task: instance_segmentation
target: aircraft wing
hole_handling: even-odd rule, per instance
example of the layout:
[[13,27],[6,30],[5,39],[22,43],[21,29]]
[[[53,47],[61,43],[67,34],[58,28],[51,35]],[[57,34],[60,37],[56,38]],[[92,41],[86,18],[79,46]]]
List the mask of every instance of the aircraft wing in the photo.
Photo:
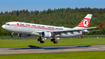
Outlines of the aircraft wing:
[[[77,32],[89,29],[92,29],[102,27],[103,24],[100,25],[95,27],[82,28],[75,28],[77,29],[73,28],[75,29],[63,30],[57,30],[49,31],[49,32],[57,34],[70,32],[72,33],[73,31],[77,31]],[[34,31],[37,33],[42,33],[44,31]],[[96,30],[95,29],[95,31],[96,31]],[[90,31],[89,30],[89,32],[90,32]]]
[[73,29],[67,30],[56,30],[50,32],[58,33],[62,33],[75,31],[80,31],[84,30],[97,28],[102,27],[103,24],[100,25],[96,27],[92,27],[84,28]]

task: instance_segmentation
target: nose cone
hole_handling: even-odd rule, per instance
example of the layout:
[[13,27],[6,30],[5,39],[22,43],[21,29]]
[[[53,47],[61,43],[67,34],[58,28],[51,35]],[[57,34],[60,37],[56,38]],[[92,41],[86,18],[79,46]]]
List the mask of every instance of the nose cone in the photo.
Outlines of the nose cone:
[[5,28],[5,25],[2,25],[2,28]]

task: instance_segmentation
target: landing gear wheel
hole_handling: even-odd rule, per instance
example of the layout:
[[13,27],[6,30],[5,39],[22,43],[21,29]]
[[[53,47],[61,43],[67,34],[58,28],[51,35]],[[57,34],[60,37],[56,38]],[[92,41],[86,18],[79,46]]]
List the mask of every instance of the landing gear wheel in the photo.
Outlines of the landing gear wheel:
[[40,37],[36,40],[38,41],[42,41],[42,38]]
[[40,41],[40,43],[44,43],[44,41]]
[[53,39],[51,39],[51,42],[56,41]]
[[54,44],[57,44],[59,42],[57,41],[53,41]]
[[39,41],[41,41],[41,39],[36,39]]

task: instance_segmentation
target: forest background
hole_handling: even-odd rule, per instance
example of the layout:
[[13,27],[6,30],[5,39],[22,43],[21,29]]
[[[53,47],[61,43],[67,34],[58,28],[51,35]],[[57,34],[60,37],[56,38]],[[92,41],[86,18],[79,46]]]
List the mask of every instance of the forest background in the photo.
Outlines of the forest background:
[[[105,8],[88,8],[90,7],[86,8],[78,8],[76,7],[75,9],[69,8],[63,8],[51,10],[51,9],[40,11],[36,10],[34,11],[30,11],[23,9],[25,10],[15,10],[11,12],[5,11],[7,12],[0,12],[0,34],[1,32],[0,36],[4,36],[12,34],[11,33],[3,29],[2,30],[2,25],[6,23],[7,22],[15,21],[24,22],[32,23],[43,24],[49,25],[60,26],[72,28],[78,25],[87,14],[93,14],[93,16],[90,22],[89,27],[97,26],[103,23],[104,24],[105,24]],[[88,34],[85,35],[105,35],[105,25],[102,26],[104,27],[96,29],[91,29],[94,30],[102,30],[100,31],[92,32]]]

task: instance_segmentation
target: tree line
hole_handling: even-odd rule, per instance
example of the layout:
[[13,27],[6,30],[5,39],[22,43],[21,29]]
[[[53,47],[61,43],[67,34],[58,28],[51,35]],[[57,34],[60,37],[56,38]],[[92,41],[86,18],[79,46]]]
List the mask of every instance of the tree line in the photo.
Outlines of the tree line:
[[[93,14],[92,20],[90,22],[90,26],[89,24],[90,28],[92,26],[97,26],[103,23],[104,25],[105,23],[105,8],[88,8],[90,7],[86,8],[78,8],[76,7],[75,9],[69,8],[61,8],[52,10],[52,9],[45,10],[41,11],[36,10],[34,11],[30,11],[23,9],[25,10],[14,10],[11,12],[5,11],[7,12],[0,12],[0,26],[1,26],[7,22],[15,21],[26,22],[31,23],[44,24],[57,26],[61,26],[68,27],[72,28],[78,25],[85,16],[89,13],[89,14]],[[102,31],[92,32],[87,35],[94,35],[92,34],[97,35],[99,34],[104,35],[105,33],[105,26],[101,27],[103,28],[95,29],[92,30],[100,30]],[[3,27],[0,27],[0,34],[1,32],[0,36],[10,35],[10,32],[9,32],[5,30],[1,28]]]

